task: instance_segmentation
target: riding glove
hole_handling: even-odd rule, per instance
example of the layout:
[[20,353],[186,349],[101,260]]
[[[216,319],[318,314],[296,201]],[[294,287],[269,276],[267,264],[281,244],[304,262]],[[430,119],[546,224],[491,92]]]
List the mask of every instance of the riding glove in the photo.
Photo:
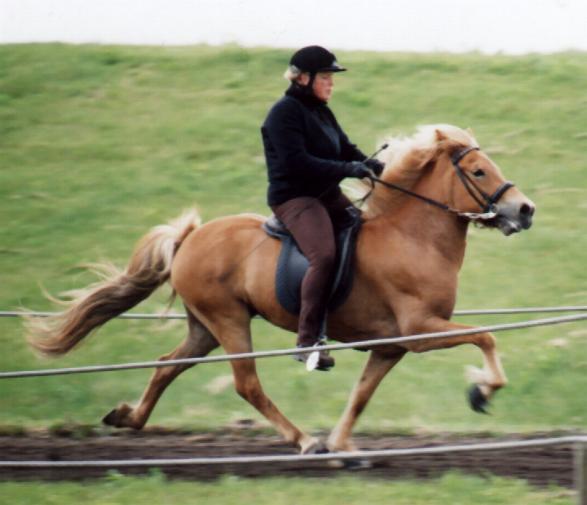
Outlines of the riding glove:
[[365,163],[358,161],[351,162],[345,163],[345,171],[347,177],[359,178],[359,179],[373,176],[373,173]]
[[382,162],[376,159],[372,158],[367,160],[364,163],[368,168],[372,170],[377,177],[379,177],[383,171],[383,170],[385,166]]

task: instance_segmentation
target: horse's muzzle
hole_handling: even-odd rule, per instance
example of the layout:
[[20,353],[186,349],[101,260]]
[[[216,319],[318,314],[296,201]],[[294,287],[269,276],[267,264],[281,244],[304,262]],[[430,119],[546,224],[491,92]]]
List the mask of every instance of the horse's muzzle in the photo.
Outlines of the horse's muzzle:
[[535,214],[535,205],[529,200],[524,197],[523,201],[517,200],[503,203],[496,206],[497,215],[495,219],[495,226],[506,236],[531,228],[534,212]]

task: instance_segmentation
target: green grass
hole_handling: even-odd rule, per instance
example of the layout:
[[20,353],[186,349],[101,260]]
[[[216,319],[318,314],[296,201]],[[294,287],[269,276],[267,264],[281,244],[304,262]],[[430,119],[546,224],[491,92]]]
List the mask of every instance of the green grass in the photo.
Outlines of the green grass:
[[[135,241],[150,228],[196,204],[205,219],[246,211],[269,213],[265,203],[266,177],[258,126],[287,83],[280,78],[289,51],[232,47],[155,48],[49,45],[0,45],[0,276],[0,310],[23,306],[40,310],[52,308],[39,290],[39,282],[53,293],[87,284],[93,279],[77,265],[107,259],[124,266]],[[586,234],[587,55],[570,53],[547,56],[415,55],[348,52],[338,56],[352,70],[338,78],[332,106],[349,136],[367,153],[385,133],[411,133],[417,124],[446,122],[473,128],[484,149],[539,207],[534,228],[522,235],[506,238],[496,232],[472,230],[459,290],[459,308],[534,305],[587,304]],[[497,337],[511,385],[497,396],[491,418],[472,414],[464,401],[463,365],[482,362],[477,349],[463,348],[406,358],[384,382],[358,425],[358,430],[527,431],[541,429],[586,429],[587,349],[584,324],[503,333]],[[138,399],[151,372],[143,370],[114,373],[0,381],[0,425],[34,427],[71,423],[94,424],[120,401]],[[0,371],[150,360],[174,348],[185,334],[184,322],[113,321],[73,354],[53,362],[36,359],[24,343],[20,321],[3,319],[0,334]],[[288,358],[261,360],[258,367],[267,392],[286,414],[307,431],[332,428],[366,357],[363,353],[337,353],[337,368],[329,374],[309,374]],[[164,395],[150,424],[208,430],[244,417],[260,420],[260,416],[229,388],[213,394],[206,388],[216,377],[229,374],[228,364],[213,364],[187,371]],[[254,322],[256,349],[290,347],[294,336]],[[167,295],[163,291],[136,309],[149,312],[162,310]],[[479,324],[516,318],[466,318]]]
[[148,502],[154,504],[192,504],[223,505],[237,502],[273,505],[300,503],[314,503],[320,505],[346,505],[372,503],[392,503],[396,505],[420,505],[441,504],[468,505],[472,503],[480,505],[565,505],[573,503],[571,493],[560,488],[532,489],[524,482],[495,477],[481,478],[452,473],[428,483],[412,481],[400,482],[388,482],[376,479],[362,480],[347,477],[335,480],[319,479],[276,478],[243,480],[233,477],[228,477],[212,483],[169,482],[158,473],[146,478],[127,477],[113,472],[109,477],[92,485],[73,483],[0,483],[0,490],[7,503],[18,503],[22,505],[58,505],[83,502],[88,505],[119,504]]

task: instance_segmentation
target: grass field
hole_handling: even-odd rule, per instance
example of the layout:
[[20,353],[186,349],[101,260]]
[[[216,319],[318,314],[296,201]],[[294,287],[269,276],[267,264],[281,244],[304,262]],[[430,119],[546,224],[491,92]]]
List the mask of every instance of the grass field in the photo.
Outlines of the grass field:
[[[269,213],[265,203],[266,180],[259,128],[269,107],[282,93],[286,83],[280,78],[289,51],[227,47],[157,48],[44,45],[0,46],[0,233],[0,309],[49,309],[38,284],[54,293],[93,281],[78,265],[105,259],[124,266],[135,241],[150,228],[195,205],[206,219],[246,211]],[[338,56],[351,70],[337,79],[332,106],[348,135],[369,153],[386,134],[411,133],[418,124],[444,122],[473,128],[482,147],[538,206],[534,228],[522,235],[506,238],[495,232],[472,229],[461,279],[458,308],[479,308],[573,304],[587,304],[586,235],[587,55],[570,53],[547,56],[414,55],[349,52]],[[481,417],[471,412],[464,402],[463,364],[481,364],[478,351],[466,348],[409,357],[386,379],[357,427],[361,430],[527,431],[541,429],[586,429],[587,409],[583,393],[587,388],[587,329],[581,324],[500,334],[498,338],[510,384],[496,399],[493,416]],[[68,423],[94,424],[121,400],[137,400],[151,372],[145,370],[0,382],[0,426],[37,427]],[[183,322],[113,321],[74,353],[53,363],[36,359],[25,345],[20,321],[3,319],[0,334],[0,371],[154,359],[176,346],[185,332]],[[287,358],[260,361],[259,370],[268,393],[291,419],[309,431],[332,428],[365,359],[364,353],[338,353],[334,372],[309,375]],[[151,424],[206,430],[243,418],[261,418],[229,388],[209,392],[212,382],[230,372],[227,364],[201,366],[185,374],[167,391],[153,415]],[[292,346],[294,336],[255,321],[254,331],[257,350]],[[165,307],[165,290],[136,309],[152,313]],[[503,318],[466,318],[477,323],[516,320]]]
[[482,478],[450,473],[426,486],[414,481],[388,483],[382,480],[362,480],[355,478],[328,480],[286,478],[276,478],[257,480],[245,480],[229,477],[213,483],[170,482],[156,472],[149,478],[133,478],[114,473],[102,481],[91,486],[75,483],[45,484],[41,486],[32,486],[26,483],[0,483],[0,490],[8,503],[18,503],[22,505],[60,505],[64,503],[84,503],[88,505],[135,503],[149,502],[155,505],[180,503],[185,504],[229,505],[236,502],[253,503],[260,505],[284,505],[294,503],[317,503],[325,505],[351,505],[369,503],[392,503],[396,505],[422,505],[439,504],[468,505],[472,503],[480,505],[569,505],[573,503],[571,493],[555,488],[536,490],[521,482],[495,477]]

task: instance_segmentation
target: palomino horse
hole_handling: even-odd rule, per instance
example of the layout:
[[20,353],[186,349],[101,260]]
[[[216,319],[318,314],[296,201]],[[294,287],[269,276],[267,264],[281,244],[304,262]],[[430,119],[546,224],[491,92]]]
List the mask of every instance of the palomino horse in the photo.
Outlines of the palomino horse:
[[[358,342],[383,336],[415,334],[469,328],[450,321],[455,303],[458,275],[464,256],[468,224],[472,220],[482,221],[483,226],[499,228],[505,235],[530,227],[535,205],[503,177],[495,163],[479,148],[471,132],[448,125],[422,127],[414,137],[392,141],[389,155],[381,156],[386,165],[380,181],[368,196],[363,225],[358,237],[353,288],[346,302],[328,316],[328,337],[341,342]],[[248,214],[220,218],[201,225],[194,213],[173,223],[154,228],[138,244],[125,271],[111,274],[108,278],[78,293],[67,310],[51,320],[31,322],[31,345],[49,356],[66,353],[92,330],[145,299],[168,279],[187,309],[189,332],[184,342],[160,360],[202,357],[221,345],[228,354],[252,351],[250,320],[255,314],[280,327],[295,332],[298,319],[280,306],[275,296],[274,277],[280,242],[267,237],[262,228],[265,217]],[[343,415],[327,441],[329,451],[354,450],[350,431],[380,382],[408,351],[419,353],[469,343],[481,348],[485,367],[472,369],[471,377],[474,387],[471,404],[480,411],[496,391],[507,383],[492,333],[481,333],[373,347],[361,377],[351,395]],[[231,361],[236,391],[266,417],[288,441],[299,446],[302,453],[324,450],[323,444],[291,423],[263,392],[253,359]],[[107,425],[142,429],[163,391],[189,365],[177,365],[156,369],[137,407],[122,404],[103,419]],[[411,191],[411,195],[390,189],[391,184]]]

